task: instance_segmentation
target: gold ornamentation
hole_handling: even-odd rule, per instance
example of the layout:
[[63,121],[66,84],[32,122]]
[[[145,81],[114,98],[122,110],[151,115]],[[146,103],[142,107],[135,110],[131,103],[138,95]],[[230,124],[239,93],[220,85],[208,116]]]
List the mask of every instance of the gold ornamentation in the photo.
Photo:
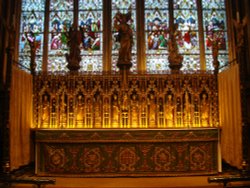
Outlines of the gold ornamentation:
[[218,117],[218,105],[216,81],[215,75],[206,73],[190,74],[149,75],[129,75],[128,80],[128,87],[124,90],[121,79],[118,75],[93,75],[90,77],[87,75],[77,75],[73,74],[61,75],[39,75],[35,76],[34,106],[36,109],[34,112],[34,128],[47,128],[66,129],[79,128],[77,129],[96,128],[100,129],[107,128],[121,128],[125,129],[134,128],[181,128],[204,127],[217,127]]

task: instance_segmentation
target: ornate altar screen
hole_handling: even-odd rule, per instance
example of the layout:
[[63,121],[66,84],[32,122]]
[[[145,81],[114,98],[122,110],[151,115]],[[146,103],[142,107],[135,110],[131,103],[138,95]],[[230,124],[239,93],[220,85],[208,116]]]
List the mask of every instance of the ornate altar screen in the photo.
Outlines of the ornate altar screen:
[[84,75],[39,75],[35,77],[35,86],[34,101],[35,117],[34,128],[64,129],[81,128],[183,128],[206,127],[218,127],[218,107],[216,82],[216,78],[213,74],[207,73],[201,73],[199,74],[184,74],[150,75],[130,75],[128,82],[129,88],[125,96],[121,92],[122,84],[119,75],[94,75],[90,76]]
[[[205,0],[136,1],[132,0],[107,1],[97,0],[86,1],[82,0],[22,0],[19,58],[21,63],[25,66],[29,67],[29,50],[28,42],[36,42],[36,73],[34,77],[34,120],[33,129],[36,135],[36,173],[48,175],[52,174],[99,175],[112,175],[116,174],[125,175],[161,175],[183,173],[195,173],[210,174],[217,171],[218,118],[218,103],[217,76],[213,72],[213,60],[222,64],[228,59],[227,44],[225,6],[224,0],[213,0],[209,2]],[[121,15],[130,17],[124,25],[129,28],[132,35],[129,62],[120,62],[121,32],[116,26]],[[77,52],[74,58],[79,60],[79,69],[73,71],[69,69],[65,56],[70,52]],[[170,72],[173,57],[183,60],[181,70]],[[80,45],[72,50],[69,33],[73,30],[81,40],[74,39]],[[216,55],[212,49],[215,43],[217,48]],[[132,65],[128,68],[124,67],[127,63]],[[117,74],[118,68],[121,74]]]

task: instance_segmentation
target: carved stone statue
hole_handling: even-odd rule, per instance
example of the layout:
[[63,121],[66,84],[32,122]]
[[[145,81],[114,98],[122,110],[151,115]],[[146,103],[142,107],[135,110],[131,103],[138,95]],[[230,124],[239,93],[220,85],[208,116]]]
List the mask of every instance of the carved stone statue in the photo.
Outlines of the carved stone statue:
[[99,95],[97,95],[94,102],[94,114],[95,128],[101,128],[102,122],[101,113],[102,115],[101,111],[102,103],[101,99]]
[[137,95],[135,94],[132,95],[131,106],[130,104],[131,108],[131,113],[130,111],[131,119],[131,127],[134,128],[138,128],[139,123],[138,119],[139,120],[138,116],[139,112],[138,113],[139,109],[139,106],[137,98]]
[[236,20],[233,20],[233,23],[236,30],[237,42],[237,48],[238,52],[243,46],[244,48],[244,42],[245,38],[244,33],[244,29],[247,24],[247,17],[245,17],[241,22],[239,18],[236,22]]
[[168,44],[169,56],[168,58],[169,62],[169,66],[171,70],[178,71],[182,66],[183,56],[179,54],[178,45],[177,46],[177,41],[181,39],[181,34],[179,30],[178,32],[178,25],[177,23],[170,27],[169,32],[169,39]]
[[44,95],[42,103],[42,120],[41,125],[42,123],[42,128],[49,128],[50,111],[50,103],[47,95]]
[[201,125],[204,126],[209,126],[209,105],[207,99],[208,101],[206,94],[204,94],[202,95],[201,104]]
[[36,65],[35,59],[36,55],[36,52],[40,45],[40,42],[37,41],[35,37],[35,34],[32,32],[28,33],[25,34],[28,42],[29,43],[30,51],[30,65],[31,73],[33,74],[35,73]]
[[82,128],[84,123],[84,118],[85,112],[84,103],[82,95],[78,95],[77,99],[76,114],[76,127],[78,128]]
[[150,128],[154,128],[156,124],[156,110],[157,110],[155,102],[155,98],[153,94],[150,94],[149,99],[149,126]]
[[75,27],[70,27],[69,32],[68,30],[67,37],[68,39],[67,44],[69,48],[69,54],[67,53],[65,54],[67,62],[68,62],[67,68],[71,71],[78,71],[80,68],[80,62],[81,60],[80,51],[81,35],[82,37],[81,31],[80,31]]
[[173,127],[174,122],[173,124],[173,122],[174,118],[173,120],[174,114],[174,108],[173,99],[171,94],[170,93],[167,97],[167,101],[165,105],[165,118],[167,127]]
[[117,66],[121,65],[126,64],[131,66],[131,54],[133,42],[133,32],[128,22],[132,20],[131,15],[132,14],[131,9],[131,7],[127,14],[123,14],[118,11],[116,14],[114,18],[114,27],[118,32],[118,34],[117,41],[120,42],[119,56]]
[[119,112],[118,99],[117,95],[115,95],[113,96],[112,107],[112,127],[114,128],[118,128],[119,124]]

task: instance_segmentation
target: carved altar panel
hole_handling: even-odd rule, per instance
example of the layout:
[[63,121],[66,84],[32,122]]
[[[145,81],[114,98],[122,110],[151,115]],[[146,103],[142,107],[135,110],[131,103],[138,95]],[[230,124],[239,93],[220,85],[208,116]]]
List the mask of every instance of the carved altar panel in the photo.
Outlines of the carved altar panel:
[[39,130],[35,131],[36,148],[36,173],[41,176],[61,176],[88,177],[141,176],[167,176],[200,175],[209,175],[217,173],[218,169],[218,129],[214,128],[206,128],[202,129],[184,129],[180,130],[174,129],[170,130],[146,129],[140,129],[128,130],[124,129],[116,130],[112,129],[106,130],[92,130]]

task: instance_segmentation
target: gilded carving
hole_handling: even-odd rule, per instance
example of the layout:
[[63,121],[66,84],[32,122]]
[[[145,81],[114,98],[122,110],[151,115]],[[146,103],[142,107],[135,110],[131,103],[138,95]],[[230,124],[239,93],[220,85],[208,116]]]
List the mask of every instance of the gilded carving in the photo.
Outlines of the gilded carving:
[[125,129],[134,128],[181,128],[204,127],[214,127],[218,126],[218,104],[216,82],[215,75],[209,73],[199,74],[179,75],[169,74],[168,76],[162,75],[139,76],[129,75],[128,80],[128,86],[125,91],[119,76],[94,75],[91,78],[87,75],[41,75],[35,76],[34,108],[38,109],[34,111],[34,127],[39,128],[54,128],[58,129],[62,128],[66,129],[73,128],[83,129],[88,128],[121,128]]

